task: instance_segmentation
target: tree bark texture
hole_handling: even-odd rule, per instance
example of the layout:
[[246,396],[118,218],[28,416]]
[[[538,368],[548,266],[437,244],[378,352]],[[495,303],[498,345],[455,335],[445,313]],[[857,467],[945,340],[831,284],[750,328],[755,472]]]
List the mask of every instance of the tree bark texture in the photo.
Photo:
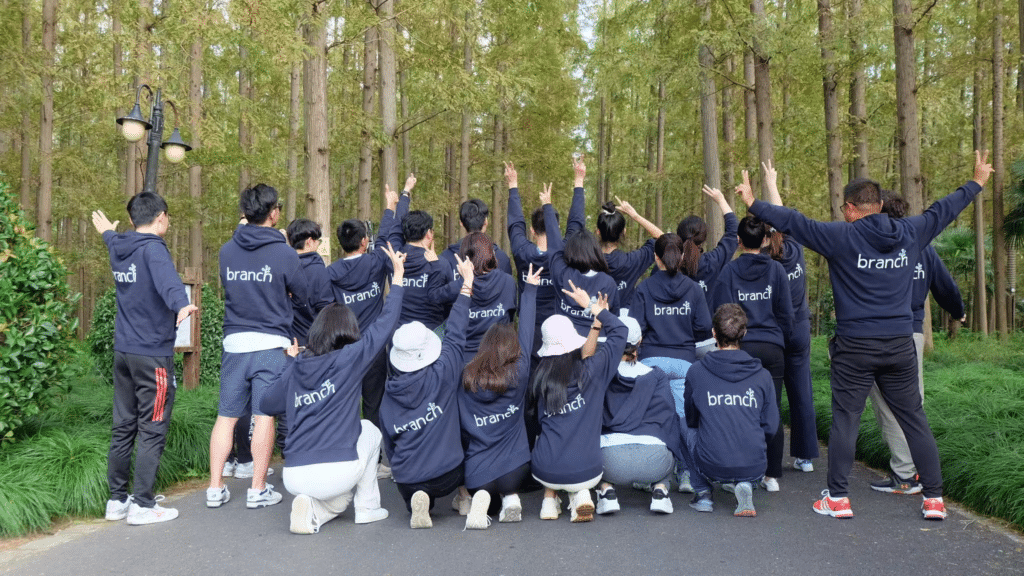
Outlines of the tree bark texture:
[[[202,74],[204,45],[202,37],[197,34],[190,46],[189,71],[189,120],[191,144],[194,149],[198,149],[201,144],[202,94]],[[200,163],[196,162],[190,165],[188,172],[190,198],[197,212],[193,217],[190,229],[189,254],[189,265],[200,273],[200,282],[205,277],[203,251],[202,210],[198,210],[202,202],[202,167]]]
[[[465,202],[469,197],[469,176],[471,133],[471,124],[472,112],[468,107],[464,107],[462,114],[461,127],[461,151],[459,167],[459,193],[461,201]],[[472,77],[473,69],[473,46],[476,41],[476,37],[471,27],[472,13],[467,11],[465,18],[465,26],[463,44],[463,64],[467,77]]]
[[991,181],[993,215],[992,219],[993,243],[994,290],[996,325],[1001,340],[1006,341],[1009,337],[1007,301],[1007,251],[1003,225],[1004,221],[1003,190],[1005,175],[1004,150],[1004,52],[1002,28],[1002,13],[998,2],[993,11],[993,21],[992,116],[992,144],[991,162],[994,170]]
[[395,52],[395,46],[397,41],[396,26],[394,16],[394,0],[381,0],[377,7],[377,13],[380,18],[378,26],[380,70],[379,76],[382,123],[384,142],[381,171],[384,184],[392,190],[398,190],[398,154],[396,137],[397,125],[397,66]]
[[[762,39],[758,35],[767,33],[768,25],[763,0],[752,0],[750,4],[756,27],[760,30],[755,36],[753,44],[754,72],[754,84],[757,130],[758,160],[762,163],[774,162],[774,144],[771,93],[770,66],[770,57],[766,50]],[[767,191],[761,178],[761,198],[767,198]],[[760,173],[756,164],[753,172]]]
[[299,144],[301,112],[301,101],[302,67],[301,63],[294,63],[290,72],[289,123],[287,169],[288,186],[286,196],[286,216],[289,222],[297,218],[297,200],[300,188],[298,169],[299,159]]
[[376,84],[377,62],[377,28],[372,26],[366,29],[364,36],[362,101],[363,118],[362,123],[360,156],[357,187],[358,206],[357,213],[359,219],[363,220],[371,218],[371,187],[373,143],[370,128],[374,113],[374,97]]
[[[33,134],[30,108],[24,105],[22,108],[19,144],[20,152],[20,200],[21,206],[27,216],[32,220],[35,206],[35,199],[31,191],[32,175],[31,171],[32,163],[32,148],[31,139]],[[31,43],[32,33],[31,4],[30,0],[23,0],[22,7],[22,46],[23,54],[26,60],[31,60],[32,47]]]
[[[985,194],[979,194],[974,201],[975,249],[975,290],[974,329],[986,335],[990,333],[990,326],[988,319],[986,256],[985,235],[986,235],[984,202]],[[975,65],[973,81],[973,150],[981,150],[987,147],[985,134],[986,118],[986,104],[982,96],[985,79],[985,71],[983,66],[981,34],[982,26],[982,0],[976,0],[976,18],[974,40]]]
[[830,44],[833,40],[832,23],[832,9],[829,0],[818,0],[819,38],[823,70],[824,115],[825,119],[827,168],[831,216],[834,221],[842,220],[843,192],[842,173],[842,136],[839,126],[839,109],[837,87],[837,73],[834,55]]
[[305,27],[305,39],[310,53],[303,66],[304,78],[304,97],[306,104],[306,137],[307,159],[306,181],[307,195],[307,218],[319,224],[326,233],[323,238],[330,239],[332,230],[331,213],[332,206],[329,179],[330,151],[328,133],[326,46],[326,16],[320,11],[326,8],[325,4],[315,3]]
[[53,89],[54,81],[55,35],[57,0],[43,0],[42,17],[42,64],[41,71],[42,99],[40,120],[39,167],[39,187],[36,206],[36,235],[49,242],[52,238],[53,153],[54,103]]
[[922,179],[920,165],[920,141],[918,118],[915,53],[914,44],[914,23],[911,0],[893,0],[894,22],[893,27],[896,68],[896,100],[898,127],[897,135],[899,155],[901,193],[908,202],[909,215],[920,214],[923,210]]
[[[736,181],[735,158],[736,132],[736,118],[733,109],[733,102],[735,91],[733,85],[726,83],[721,91],[721,97],[722,137],[725,144],[724,165],[724,172],[725,188],[722,192],[731,206],[734,201],[734,191],[732,186]],[[730,77],[734,76],[736,69],[736,59],[734,53],[727,58],[727,72]]]
[[[718,135],[717,92],[713,69],[715,64],[711,46],[703,43],[699,48],[698,56],[700,68],[700,118],[702,138],[702,155],[704,182],[710,187],[720,189],[722,185]],[[717,244],[724,231],[723,215],[717,205],[711,198],[701,194],[704,199],[706,221],[708,228],[707,245],[712,246]],[[706,0],[700,2],[702,29],[711,25],[711,4]]]
[[849,179],[869,178],[869,154],[867,124],[866,89],[866,79],[861,41],[861,29],[859,23],[862,0],[847,0],[847,28],[849,35],[851,71],[849,121],[853,142],[853,155],[850,162]]

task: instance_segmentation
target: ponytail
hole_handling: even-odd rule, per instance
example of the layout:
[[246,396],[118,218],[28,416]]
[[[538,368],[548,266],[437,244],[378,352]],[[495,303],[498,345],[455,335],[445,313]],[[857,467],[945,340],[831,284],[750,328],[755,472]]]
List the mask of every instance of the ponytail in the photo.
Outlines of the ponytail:
[[701,253],[700,249],[691,238],[682,243],[682,271],[688,276],[695,279],[699,269],[699,261]]
[[769,235],[769,245],[764,249],[772,259],[780,262],[784,256],[784,235],[777,230],[772,229]]
[[669,276],[673,276],[683,269],[684,265],[684,244],[678,235],[670,233],[661,235],[655,242],[655,253],[665,266],[666,272]]

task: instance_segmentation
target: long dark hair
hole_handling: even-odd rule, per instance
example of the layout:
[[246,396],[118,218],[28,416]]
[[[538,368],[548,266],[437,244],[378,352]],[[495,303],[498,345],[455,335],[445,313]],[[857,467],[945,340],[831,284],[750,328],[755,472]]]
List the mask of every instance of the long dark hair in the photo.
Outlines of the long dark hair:
[[708,232],[707,226],[703,219],[694,214],[683,219],[677,227],[677,234],[683,242],[682,254],[684,263],[682,267],[686,274],[695,279],[699,268],[699,262],[701,251],[701,246],[706,240]]
[[[661,235],[656,241],[654,247],[655,253],[665,266],[666,268],[665,272],[670,276],[674,276],[679,272],[688,264],[684,258],[683,249],[683,243],[679,236],[671,233]],[[692,275],[696,274],[696,261],[692,269],[685,268],[686,275]]]
[[582,392],[584,385],[584,366],[582,356],[582,349],[577,349],[571,352],[560,355],[543,357],[539,360],[531,381],[531,387],[534,397],[543,398],[546,413],[550,415],[557,415],[566,403],[568,398],[568,389],[572,384],[576,384]]
[[473,394],[486,389],[499,395],[516,386],[516,365],[522,354],[517,332],[513,324],[507,323],[492,324],[482,338],[478,353],[466,366],[463,372],[462,381],[465,390]]
[[341,348],[360,339],[360,331],[357,318],[350,308],[342,304],[335,302],[326,306],[317,316],[309,329],[307,341],[307,351],[316,357]]
[[762,252],[766,253],[773,259],[777,261],[782,261],[785,253],[784,246],[784,235],[777,230],[769,230],[769,245],[762,249]]
[[609,243],[618,242],[624,230],[626,223],[625,219],[622,214],[617,211],[616,206],[614,202],[608,201],[601,207],[601,211],[597,217],[597,228],[602,242]]
[[567,239],[566,238],[563,255],[567,265],[583,273],[593,270],[608,273],[609,268],[595,236],[587,230],[581,230]]
[[493,243],[487,234],[480,232],[471,232],[464,237],[460,244],[460,254],[462,258],[467,258],[472,261],[474,268],[474,274],[478,276],[485,274],[498,267],[493,247]]

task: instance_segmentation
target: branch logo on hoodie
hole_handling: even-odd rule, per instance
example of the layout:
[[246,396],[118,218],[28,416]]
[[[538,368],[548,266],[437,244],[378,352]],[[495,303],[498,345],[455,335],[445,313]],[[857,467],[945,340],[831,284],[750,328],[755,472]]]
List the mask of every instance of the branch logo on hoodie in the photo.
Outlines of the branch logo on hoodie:
[[478,428],[493,424],[512,417],[520,408],[514,404],[510,404],[507,410],[503,413],[480,417],[480,416],[473,415],[475,424]]
[[902,249],[897,257],[891,258],[864,258],[860,253],[858,256],[857,265],[858,269],[890,269],[901,268],[909,265],[909,260],[905,249]]
[[699,280],[698,283],[699,287],[705,292],[705,295],[707,293],[708,289],[707,285],[704,280]]
[[570,307],[564,300],[560,300],[560,309],[566,313],[575,316],[580,316],[586,318],[592,318],[592,314],[586,310],[575,308]]
[[752,388],[749,387],[745,395],[732,394],[734,395],[724,394],[713,395],[708,391],[708,406],[737,406],[757,409],[758,405],[755,393]]
[[586,404],[584,399],[581,394],[578,393],[574,399],[567,401],[565,405],[555,414],[550,413],[545,410],[545,415],[549,417],[566,414],[580,409]]
[[294,407],[307,406],[323,400],[331,395],[335,392],[335,387],[329,379],[323,382],[318,390],[303,394],[296,393],[294,397]]
[[673,315],[685,316],[690,314],[691,306],[688,301],[684,301],[680,306],[663,306],[653,305],[654,316]]
[[737,291],[738,298],[738,302],[769,300],[771,300],[772,292],[772,286],[769,284],[763,292],[752,292],[748,293],[740,291]]
[[469,316],[470,319],[483,318],[493,318],[504,317],[506,313],[502,303],[499,303],[496,307],[470,311]]
[[[553,286],[552,280],[548,277],[541,277],[539,283],[540,286]],[[525,283],[528,279],[528,275],[526,271],[521,274],[521,280]]]
[[116,282],[123,283],[135,283],[137,279],[136,266],[133,262],[129,267],[127,272],[113,271],[113,275]]
[[403,287],[426,288],[427,286],[428,275],[429,274],[425,273],[421,276],[415,277],[403,277],[402,282]]
[[797,263],[794,271],[788,274],[788,279],[793,282],[804,275],[804,270],[799,262]]
[[436,420],[438,415],[443,414],[443,410],[432,401],[427,406],[427,410],[426,415],[415,419],[400,427],[393,424],[395,434],[399,434],[407,430],[412,430],[417,431],[424,427],[428,424]]
[[921,280],[925,278],[925,272],[922,263],[918,263],[916,266],[914,275],[913,280]]
[[230,267],[226,267],[226,281],[241,281],[265,283],[271,283],[273,278],[271,271],[271,266],[265,265],[260,271],[238,270],[231,270]]
[[381,289],[378,282],[373,282],[370,287],[370,288],[364,291],[351,294],[344,294],[344,304],[349,305],[353,303],[373,299],[381,294]]

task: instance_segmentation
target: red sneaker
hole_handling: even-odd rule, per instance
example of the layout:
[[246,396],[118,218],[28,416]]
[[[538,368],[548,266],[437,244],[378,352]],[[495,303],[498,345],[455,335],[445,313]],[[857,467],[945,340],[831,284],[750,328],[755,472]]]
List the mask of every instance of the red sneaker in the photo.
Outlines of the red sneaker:
[[819,514],[831,516],[835,518],[845,519],[854,517],[848,497],[834,498],[831,497],[828,489],[822,491],[822,498],[816,501],[812,506],[814,511]]
[[925,519],[934,520],[943,520],[947,517],[947,513],[941,497],[936,498],[924,498],[922,506],[922,514]]

